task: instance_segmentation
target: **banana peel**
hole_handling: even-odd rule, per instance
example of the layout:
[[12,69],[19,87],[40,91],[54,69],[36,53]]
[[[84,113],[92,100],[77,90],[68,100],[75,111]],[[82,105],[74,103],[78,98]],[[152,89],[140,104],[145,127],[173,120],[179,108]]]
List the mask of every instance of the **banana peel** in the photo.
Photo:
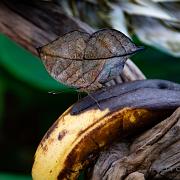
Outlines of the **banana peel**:
[[37,149],[32,170],[32,176],[34,180],[54,180],[59,179],[61,180],[68,179],[72,180],[77,179],[81,170],[95,160],[102,148],[106,147],[114,141],[127,135],[137,131],[141,128],[147,127],[150,123],[159,121],[165,118],[176,108],[180,105],[180,85],[178,84],[160,80],[146,80],[142,81],[138,81],[119,85],[111,87],[105,91],[100,91],[91,95],[97,100],[99,105],[93,102],[90,97],[86,97],[71,107],[61,115],[45,135]]

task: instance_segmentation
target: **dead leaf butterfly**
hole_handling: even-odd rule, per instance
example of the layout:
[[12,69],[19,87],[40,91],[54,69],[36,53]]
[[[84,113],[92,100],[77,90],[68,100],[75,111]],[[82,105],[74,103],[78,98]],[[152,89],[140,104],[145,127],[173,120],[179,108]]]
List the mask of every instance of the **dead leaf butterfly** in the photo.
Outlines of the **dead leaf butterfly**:
[[125,63],[129,56],[137,52],[142,49],[136,46],[127,36],[120,32],[116,30],[112,29],[103,29],[91,34],[85,32],[81,32],[76,30],[65,34],[52,42],[42,47],[38,48],[39,53],[42,60],[47,70],[53,78],[66,85],[77,88],[79,91],[92,92],[97,90],[103,87],[105,83],[110,80],[119,75],[122,71]]

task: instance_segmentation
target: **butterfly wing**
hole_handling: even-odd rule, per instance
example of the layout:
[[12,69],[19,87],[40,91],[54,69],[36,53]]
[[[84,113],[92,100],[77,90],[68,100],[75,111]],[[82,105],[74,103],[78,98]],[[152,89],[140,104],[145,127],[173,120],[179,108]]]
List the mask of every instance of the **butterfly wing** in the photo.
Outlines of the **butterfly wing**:
[[82,70],[82,62],[84,54],[84,51],[86,47],[86,42],[90,35],[88,33],[76,31],[72,31],[60,37],[54,41],[38,49],[40,56],[47,70],[50,74],[53,77],[58,81],[62,83],[73,87],[80,88],[80,83],[85,83],[83,79],[81,79],[83,73]]
[[125,57],[118,57],[110,59],[107,59],[104,65],[104,67],[100,74],[98,78],[99,83],[104,84],[109,81],[113,79],[119,75],[122,71],[124,67],[124,65],[127,59],[126,55]]
[[129,38],[122,33],[116,30],[112,29],[106,29],[95,32],[91,35],[87,42],[87,44],[84,55],[84,59],[87,60],[83,62],[83,63],[89,64],[86,61],[91,61],[89,62],[93,64],[93,61],[99,61],[103,64],[103,68],[100,72],[97,78],[99,82],[100,83],[104,83],[114,78],[119,75],[122,71],[126,61],[128,59],[129,55],[136,53],[137,51],[141,49],[136,46]]
[[95,32],[91,36],[87,42],[87,46],[85,50],[84,57],[84,59],[94,60],[99,59],[99,60],[103,59],[107,59],[115,57],[120,57],[129,55],[133,54],[139,50],[139,49],[127,36],[120,32],[116,30],[112,29],[106,29]]
[[132,54],[138,51],[138,48],[134,45],[129,38],[120,32],[112,29],[106,29],[95,32],[91,36],[87,33],[83,32],[75,31],[70,32],[58,38],[54,41],[38,49],[42,60],[48,72],[58,81],[67,85],[80,89],[88,91],[93,91],[98,89],[102,87],[102,83],[104,83],[120,74],[127,59],[128,55]]
[[86,43],[90,36],[88,33],[77,31],[72,31],[58,38],[52,42],[40,48],[40,55],[48,55],[52,57],[53,56],[65,59],[74,60],[82,60],[84,55],[84,52],[86,47]]
[[83,71],[82,78],[85,79],[83,80],[89,84],[85,87],[86,88],[82,87],[88,91],[93,91],[98,89],[102,87],[102,86],[99,82],[98,80],[99,76],[103,70],[104,68],[104,66],[106,62],[104,59],[104,61],[102,60],[103,61],[97,60],[83,60],[82,63],[82,73]]

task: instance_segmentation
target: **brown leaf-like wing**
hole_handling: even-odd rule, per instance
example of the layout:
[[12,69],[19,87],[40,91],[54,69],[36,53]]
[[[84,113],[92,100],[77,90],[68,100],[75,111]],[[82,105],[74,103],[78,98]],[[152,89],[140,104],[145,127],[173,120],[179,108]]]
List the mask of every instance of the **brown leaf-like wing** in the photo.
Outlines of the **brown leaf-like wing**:
[[104,66],[106,62],[106,60],[95,60],[91,61],[87,60],[83,60],[82,63],[82,73],[83,71],[82,78],[86,81],[84,82],[89,82],[88,85],[89,86],[83,87],[85,89],[86,87],[86,91],[93,91],[98,89],[102,87],[102,86],[99,82],[99,78],[101,73],[104,69]]
[[54,41],[38,49],[41,58],[47,70],[50,74],[53,77],[58,81],[64,84],[68,85],[72,87],[81,88],[82,84],[84,85],[82,86],[88,86],[90,82],[85,82],[85,81],[82,76],[83,76],[82,67],[82,62],[84,54],[84,50],[86,46],[86,42],[90,35],[88,33],[77,31],[72,31],[60,37]]
[[86,47],[86,43],[90,36],[88,33],[77,31],[72,31],[58,38],[54,41],[40,48],[39,50],[42,57],[46,55],[51,56],[53,56],[65,59],[74,60],[82,60],[84,55],[84,51]]
[[103,87],[103,83],[104,83],[120,74],[127,59],[128,55],[135,53],[139,49],[132,43],[130,39],[120,32],[112,29],[108,29],[104,30],[100,30],[90,36],[88,33],[77,31],[73,31],[66,34],[60,37],[54,41],[38,49],[41,58],[48,72],[58,81],[62,83],[78,89],[82,91],[86,91],[91,92]]
[[119,75],[122,71],[125,63],[127,59],[126,55],[125,57],[118,57],[107,59],[106,60],[104,67],[98,78],[98,81],[103,84],[106,83],[106,82],[111,80]]
[[115,57],[125,56],[133,54],[139,50],[139,48],[126,36],[122,33],[116,30],[112,29],[105,29],[96,32],[92,34],[87,43],[87,46],[85,50],[84,59],[93,60],[102,59],[106,59],[110,58]]

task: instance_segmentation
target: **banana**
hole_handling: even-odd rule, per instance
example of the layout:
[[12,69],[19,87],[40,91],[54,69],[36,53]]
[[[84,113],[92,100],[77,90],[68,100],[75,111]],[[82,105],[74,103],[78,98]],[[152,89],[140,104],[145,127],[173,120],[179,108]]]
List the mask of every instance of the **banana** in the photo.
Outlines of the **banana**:
[[[140,128],[146,126],[150,123],[167,117],[171,111],[166,111],[169,109],[173,109],[178,106],[180,106],[180,86],[176,86],[179,88],[175,90],[169,89],[147,88],[142,88],[136,89],[136,88],[128,93],[124,93],[118,96],[113,96],[105,101],[101,100],[99,104],[102,109],[97,108],[97,105],[91,106],[75,115],[72,115],[72,111],[73,107],[71,107],[61,115],[44,136],[37,149],[32,170],[32,176],[34,180],[54,180],[58,179],[63,180],[67,179],[72,180],[77,179],[80,171],[94,160],[95,160],[100,150],[108,145],[113,141],[125,135],[130,134],[134,131],[136,132]],[[128,105],[123,98],[132,97],[132,103]],[[142,98],[145,94],[146,98],[142,104]],[[149,108],[152,107],[152,103],[155,103],[154,108]],[[122,99],[121,104],[118,98]],[[158,108],[159,104],[163,109]],[[137,107],[138,102],[141,107]]]
[[150,111],[145,109],[135,109],[125,108],[109,115],[106,115],[110,112],[107,110],[102,111],[98,110],[92,110],[81,114],[76,116],[70,115],[70,109],[65,112],[55,123],[49,130],[41,142],[37,150],[35,157],[35,161],[33,166],[32,175],[34,180],[40,180],[71,179],[75,179],[79,176],[79,171],[83,169],[83,167],[89,163],[89,160],[93,155],[97,151],[102,147],[108,144],[122,133],[135,125],[139,119],[141,122],[150,120],[157,115]]

